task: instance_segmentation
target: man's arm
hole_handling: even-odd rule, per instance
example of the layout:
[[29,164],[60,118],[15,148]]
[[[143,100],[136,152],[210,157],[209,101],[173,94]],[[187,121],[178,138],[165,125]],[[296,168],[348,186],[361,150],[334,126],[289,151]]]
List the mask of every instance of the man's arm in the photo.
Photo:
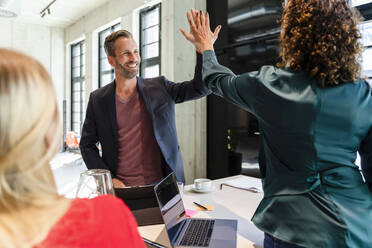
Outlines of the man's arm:
[[94,114],[92,93],[90,96],[86,113],[86,117],[83,125],[82,134],[80,142],[80,150],[84,161],[88,169],[110,169],[106,165],[103,160],[99,155],[99,151],[96,145],[98,141],[97,129],[96,124],[96,120]]
[[360,150],[359,151],[361,158],[361,166],[363,175],[369,188],[371,193],[372,193],[372,128],[371,128],[368,133],[366,138],[365,138],[360,146]]
[[165,79],[165,85],[168,92],[173,99],[176,103],[180,103],[186,101],[197,99],[210,94],[211,92],[206,86],[203,82],[202,77],[202,55],[196,52],[197,59],[194,76],[192,80],[179,83],[172,82]]

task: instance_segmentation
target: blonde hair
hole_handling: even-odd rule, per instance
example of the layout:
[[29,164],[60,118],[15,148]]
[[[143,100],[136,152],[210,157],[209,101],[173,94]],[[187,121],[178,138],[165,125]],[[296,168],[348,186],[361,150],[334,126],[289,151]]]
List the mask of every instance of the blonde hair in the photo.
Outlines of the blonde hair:
[[50,229],[67,210],[71,202],[58,195],[49,162],[57,151],[61,140],[59,116],[53,84],[49,75],[40,63],[24,54],[0,48],[0,245],[7,247],[31,247],[45,239]]

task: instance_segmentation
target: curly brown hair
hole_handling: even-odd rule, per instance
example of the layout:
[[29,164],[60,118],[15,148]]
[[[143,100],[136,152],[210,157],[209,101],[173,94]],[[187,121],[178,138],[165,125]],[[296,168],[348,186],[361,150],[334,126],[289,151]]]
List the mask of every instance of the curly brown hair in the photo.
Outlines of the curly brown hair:
[[316,79],[318,85],[322,87],[332,86],[354,81],[360,76],[361,68],[359,61],[362,49],[360,42],[361,35],[358,28],[358,25],[362,18],[358,11],[354,8],[350,7],[347,0],[289,0],[284,9],[281,22],[282,24],[282,29],[280,37],[280,49],[281,61],[278,65],[280,68],[289,67],[290,70],[297,71],[301,70],[307,72],[309,76]]

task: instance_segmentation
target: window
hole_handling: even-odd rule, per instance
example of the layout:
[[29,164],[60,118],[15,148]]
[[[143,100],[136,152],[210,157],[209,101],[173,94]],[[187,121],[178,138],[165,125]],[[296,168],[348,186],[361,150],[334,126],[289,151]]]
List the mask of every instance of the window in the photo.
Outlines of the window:
[[80,135],[85,114],[85,53],[85,42],[81,41],[71,46],[71,130]]
[[146,78],[155,77],[160,75],[160,30],[161,4],[157,4],[157,5],[141,10],[140,15],[140,48],[142,61],[140,71],[141,76]]
[[358,6],[366,4],[372,2],[371,0],[351,0],[350,3],[351,1],[351,6]]
[[115,75],[114,74],[114,70],[108,62],[106,52],[105,54],[104,46],[104,42],[106,37],[112,33],[119,30],[120,28],[120,23],[117,24],[112,26],[100,32],[99,33],[99,66],[99,83],[98,87],[102,87],[110,83],[114,80]]
[[362,54],[362,76],[367,78],[367,80],[371,85],[372,81],[372,23],[370,22],[366,22],[359,25],[362,36],[362,40],[361,40],[363,47],[364,45],[364,50]]

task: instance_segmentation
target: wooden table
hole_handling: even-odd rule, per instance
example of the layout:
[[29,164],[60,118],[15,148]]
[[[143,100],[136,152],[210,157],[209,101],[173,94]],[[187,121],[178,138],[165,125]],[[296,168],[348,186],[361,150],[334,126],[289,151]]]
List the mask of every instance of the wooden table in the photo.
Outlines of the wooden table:
[[[212,193],[197,193],[192,190],[190,185],[185,186],[183,197],[184,204],[186,209],[196,210],[196,207],[194,201],[202,204],[215,206],[213,211],[201,211],[193,217],[203,218],[238,219],[237,248],[258,247],[263,247],[264,233],[257,228],[251,221],[251,219],[259,203],[263,196],[263,193],[255,193],[243,190],[225,186],[220,190],[221,183],[234,179],[242,178],[253,185],[256,185],[259,179],[254,178],[241,175],[238,176],[230,177],[213,181],[213,185],[215,189]],[[148,239],[164,245],[170,248],[169,240],[165,229],[165,225],[152,225],[150,226],[143,226],[138,228],[141,235],[142,236]]]

